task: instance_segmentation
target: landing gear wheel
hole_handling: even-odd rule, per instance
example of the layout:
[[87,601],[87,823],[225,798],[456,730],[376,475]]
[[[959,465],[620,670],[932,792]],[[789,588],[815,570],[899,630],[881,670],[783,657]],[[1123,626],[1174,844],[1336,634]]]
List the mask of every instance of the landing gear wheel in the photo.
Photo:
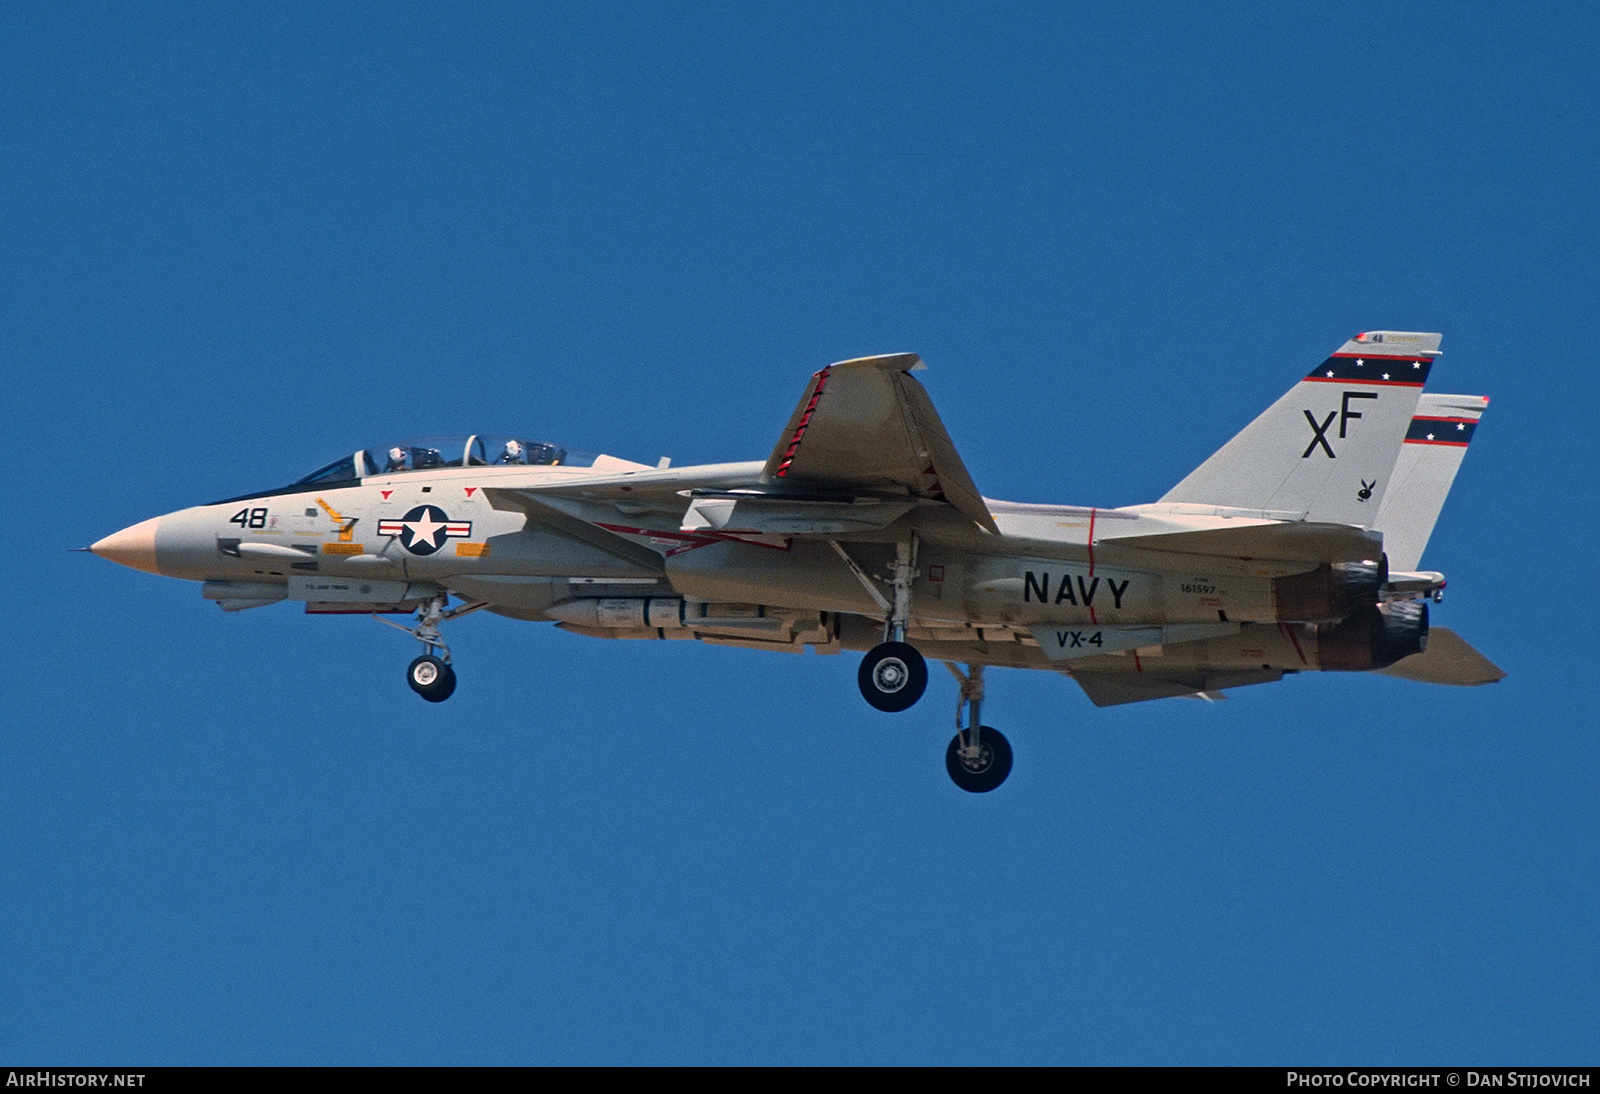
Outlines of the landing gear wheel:
[[431,702],[442,702],[450,697],[456,687],[456,676],[451,666],[431,654],[415,658],[408,668],[407,679],[411,688],[424,699]]
[[925,660],[915,648],[904,642],[884,642],[875,647],[864,657],[858,672],[858,683],[863,696],[869,704],[881,711],[896,712],[908,709],[922,696],[927,684],[927,669]]
[[948,773],[959,788],[972,793],[986,793],[995,789],[1006,779],[1012,767],[1013,755],[1008,741],[1001,733],[988,727],[981,727],[978,736],[978,755],[972,758],[964,754],[969,731],[959,732],[952,740],[947,750],[946,760]]

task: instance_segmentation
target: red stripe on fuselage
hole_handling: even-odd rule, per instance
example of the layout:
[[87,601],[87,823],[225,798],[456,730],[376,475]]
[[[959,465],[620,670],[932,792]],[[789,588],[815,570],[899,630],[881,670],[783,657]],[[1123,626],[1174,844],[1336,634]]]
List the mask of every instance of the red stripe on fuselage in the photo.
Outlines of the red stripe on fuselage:
[[1094,535],[1097,510],[1091,507],[1091,512],[1088,536],[1088,554],[1089,576],[1094,576]]
[[1309,664],[1297,636],[1290,625],[1279,623],[1280,633],[1284,634],[1291,642],[1303,664]]
[[[1088,536],[1088,573],[1090,577],[1094,577],[1094,554],[1093,550],[1094,540],[1094,532],[1097,509],[1092,506]],[[1096,611],[1092,605],[1088,605],[1092,625],[1099,625]]]

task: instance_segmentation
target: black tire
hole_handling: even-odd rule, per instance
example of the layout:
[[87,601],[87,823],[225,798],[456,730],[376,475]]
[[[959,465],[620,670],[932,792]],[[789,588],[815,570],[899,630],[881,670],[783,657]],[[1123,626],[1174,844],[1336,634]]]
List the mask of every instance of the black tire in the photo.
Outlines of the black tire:
[[908,709],[920,699],[927,685],[927,664],[921,654],[907,643],[886,642],[878,645],[866,654],[858,671],[858,683],[862,694],[869,704],[880,711],[896,712]]
[[456,686],[456,677],[450,665],[431,655],[424,655],[415,659],[408,668],[407,681],[411,688],[424,699],[431,702],[442,702],[452,695]]
[[946,760],[948,773],[959,788],[972,793],[986,793],[995,789],[1005,781],[1011,770],[1013,757],[1009,743],[1002,733],[985,726],[980,728],[979,739],[980,758],[975,762],[969,761],[959,753],[968,735],[965,731],[956,735],[948,746]]

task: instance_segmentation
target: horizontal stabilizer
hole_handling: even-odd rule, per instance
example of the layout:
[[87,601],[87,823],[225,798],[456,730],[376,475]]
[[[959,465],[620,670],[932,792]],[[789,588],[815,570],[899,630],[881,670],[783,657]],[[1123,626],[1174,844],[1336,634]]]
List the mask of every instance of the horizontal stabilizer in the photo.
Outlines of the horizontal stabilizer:
[[1460,686],[1473,686],[1497,682],[1507,675],[1450,629],[1433,626],[1428,633],[1426,649],[1377,672],[1382,674],[1419,682]]
[[1250,671],[1228,672],[1197,672],[1160,676],[1144,673],[1118,672],[1076,672],[1072,674],[1092,702],[1099,707],[1111,706],[1162,698],[1191,696],[1217,698],[1213,693],[1225,688],[1280,680],[1283,673],[1275,668]]

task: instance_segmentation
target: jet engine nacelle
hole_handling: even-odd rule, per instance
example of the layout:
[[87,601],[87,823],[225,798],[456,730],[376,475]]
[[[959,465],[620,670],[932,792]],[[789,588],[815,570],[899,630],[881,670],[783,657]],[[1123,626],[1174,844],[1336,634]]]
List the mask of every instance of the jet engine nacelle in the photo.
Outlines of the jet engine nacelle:
[[1323,670],[1344,671],[1362,671],[1387,667],[1426,648],[1429,625],[1428,604],[1421,601],[1398,601],[1380,607],[1370,604],[1335,625],[1324,624],[1317,627],[1318,662]]
[[1278,621],[1328,623],[1346,619],[1378,601],[1380,588],[1388,581],[1387,556],[1376,562],[1324,564],[1310,571],[1273,579],[1273,592]]

